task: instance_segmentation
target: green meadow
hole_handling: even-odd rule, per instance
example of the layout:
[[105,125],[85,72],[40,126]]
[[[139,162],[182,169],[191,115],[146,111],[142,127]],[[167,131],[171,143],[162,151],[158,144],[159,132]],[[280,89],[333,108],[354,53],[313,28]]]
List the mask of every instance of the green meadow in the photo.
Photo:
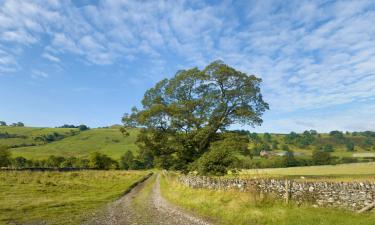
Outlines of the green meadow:
[[145,176],[147,171],[90,171],[68,172],[42,172],[10,171],[8,172],[0,172],[0,224],[22,224],[26,222],[29,224],[79,224],[98,209],[107,203],[118,198],[133,184]]
[[8,127],[6,128],[1,128],[5,131],[28,136],[25,140],[19,140],[15,138],[0,139],[0,144],[9,145],[22,141],[29,143],[39,144],[37,146],[32,146],[12,148],[11,151],[13,156],[22,156],[28,159],[46,159],[51,155],[69,157],[71,156],[87,158],[92,152],[99,152],[107,155],[117,160],[122,156],[127,149],[136,153],[138,148],[135,144],[135,141],[137,130],[132,130],[129,136],[125,137],[123,135],[118,128],[98,128],[85,131],[80,131],[73,135],[70,135],[60,140],[47,143],[37,143],[33,138],[41,134],[46,134],[56,132],[71,134],[70,129],[64,128],[18,128]]

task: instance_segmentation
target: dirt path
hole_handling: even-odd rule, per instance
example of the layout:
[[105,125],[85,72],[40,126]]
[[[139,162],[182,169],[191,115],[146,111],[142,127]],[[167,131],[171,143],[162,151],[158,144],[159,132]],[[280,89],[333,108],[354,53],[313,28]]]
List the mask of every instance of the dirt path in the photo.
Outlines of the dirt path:
[[84,224],[97,225],[208,225],[211,224],[201,219],[182,210],[166,201],[160,194],[160,175],[155,175],[150,178],[136,187],[129,193],[118,200],[108,205],[102,212],[98,213],[89,221]]

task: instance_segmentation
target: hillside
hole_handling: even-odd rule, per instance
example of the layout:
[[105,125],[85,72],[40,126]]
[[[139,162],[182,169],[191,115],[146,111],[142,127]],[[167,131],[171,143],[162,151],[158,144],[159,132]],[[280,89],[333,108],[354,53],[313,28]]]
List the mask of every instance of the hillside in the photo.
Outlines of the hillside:
[[[126,150],[137,152],[138,148],[135,144],[137,130],[132,130],[127,138],[123,136],[118,127],[100,128],[91,129],[86,131],[80,131],[75,128],[46,128],[24,127],[6,127],[0,127],[0,145],[10,146],[13,156],[22,156],[29,159],[46,159],[51,155],[68,157],[71,156],[87,158],[92,152],[99,152],[107,155],[117,160],[123,155]],[[321,134],[310,131],[298,134],[297,133],[283,134],[270,134],[266,133],[262,134],[251,133],[247,131],[235,131],[246,136],[249,140],[249,151],[254,156],[251,160],[248,156],[248,152],[240,152],[236,155],[247,165],[246,168],[251,167],[255,164],[261,167],[274,167],[270,164],[278,165],[271,158],[278,158],[277,154],[285,152],[287,150],[291,150],[295,153],[296,157],[305,158],[311,158],[312,152],[316,149],[320,149],[331,152],[332,156],[352,158],[354,153],[369,153],[374,152],[375,140],[373,132],[357,132],[349,133],[333,132],[326,134]],[[268,152],[272,155],[268,157],[258,156],[262,150]]]
[[[25,144],[35,145],[36,146],[14,147],[11,150],[13,156],[22,156],[29,159],[43,159],[47,158],[51,155],[69,157],[69,156],[82,157],[88,157],[89,154],[93,152],[99,152],[107,155],[115,159],[119,159],[126,150],[137,151],[137,146],[134,144],[137,132],[136,130],[132,131],[128,137],[124,137],[118,128],[98,128],[85,131],[77,131],[72,135],[71,131],[76,129],[58,128],[39,128],[17,127],[2,127],[0,132],[6,132],[10,134],[23,135],[23,138],[8,138],[0,139],[0,145],[19,146]],[[53,141],[49,143],[42,143],[34,140],[34,138],[42,134],[51,134],[49,133],[70,134],[60,140]]]
[[67,137],[75,135],[79,133],[78,129],[74,128],[50,128],[28,127],[18,127],[4,126],[0,126],[0,145],[5,145],[13,148],[30,146],[43,145],[47,142],[53,140],[44,140],[43,137],[52,137],[56,140],[60,140]]

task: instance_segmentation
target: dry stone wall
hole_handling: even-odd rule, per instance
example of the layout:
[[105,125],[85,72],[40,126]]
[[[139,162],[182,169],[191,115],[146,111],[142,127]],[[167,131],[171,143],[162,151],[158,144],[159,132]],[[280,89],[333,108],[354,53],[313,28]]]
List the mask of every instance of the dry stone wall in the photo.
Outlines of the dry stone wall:
[[309,202],[315,206],[326,207],[333,207],[344,208],[352,210],[357,210],[369,205],[375,201],[375,182],[326,182],[320,181],[312,182],[308,182],[293,180],[269,179],[250,179],[228,178],[217,178],[201,176],[184,175],[179,177],[179,182],[187,186],[194,188],[205,188],[217,190],[228,190],[233,189],[245,192],[255,192],[261,194],[268,194],[280,198],[297,202],[299,204],[306,202]]

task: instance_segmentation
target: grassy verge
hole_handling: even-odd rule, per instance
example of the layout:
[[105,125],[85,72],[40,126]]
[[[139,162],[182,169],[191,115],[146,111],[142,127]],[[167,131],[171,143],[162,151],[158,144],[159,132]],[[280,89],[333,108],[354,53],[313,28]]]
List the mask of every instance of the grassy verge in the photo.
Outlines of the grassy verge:
[[0,224],[4,224],[13,222],[17,224],[27,222],[31,222],[37,224],[69,224],[79,224],[83,218],[105,204],[121,196],[131,185],[139,180],[148,173],[144,171],[91,171],[69,172],[42,172],[10,171],[8,172],[0,172]]
[[350,225],[354,224],[359,225],[370,225],[374,224],[375,218],[375,213],[371,213],[363,215],[359,215],[348,211],[329,208],[316,208],[305,206],[286,205],[283,203],[270,200],[257,200],[251,194],[234,191],[218,191],[202,189],[194,189],[183,186],[178,183],[174,175],[168,175],[161,178],[161,185],[162,195],[171,202],[198,214],[205,217],[211,218],[219,224],[230,225],[236,224],[241,225],[257,224],[268,225],[275,225],[273,224],[283,225]]

